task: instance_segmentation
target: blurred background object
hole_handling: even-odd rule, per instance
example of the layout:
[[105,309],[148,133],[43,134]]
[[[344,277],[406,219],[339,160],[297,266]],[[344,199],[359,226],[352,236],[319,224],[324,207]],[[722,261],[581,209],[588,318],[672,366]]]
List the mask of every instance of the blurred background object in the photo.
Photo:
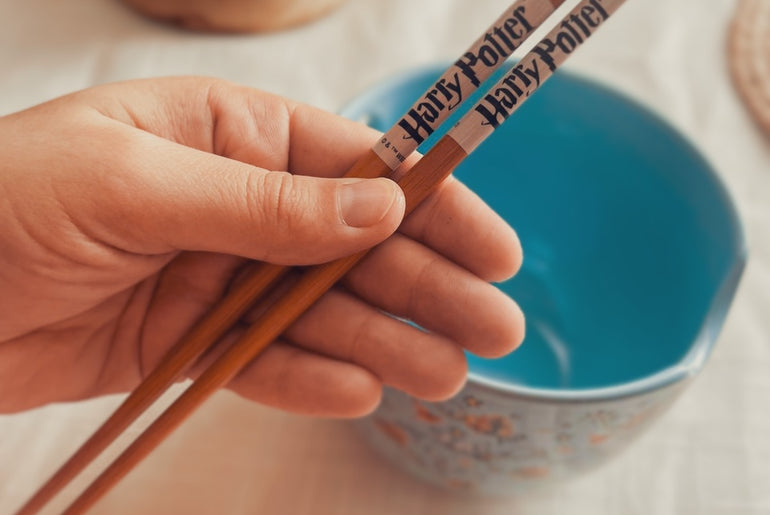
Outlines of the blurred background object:
[[346,0],[220,0],[216,1],[204,0],[123,0],[141,13],[153,18],[189,29],[217,32],[260,32],[284,29],[311,21],[337,7]]
[[770,137],[770,0],[740,0],[731,28],[728,55],[734,81],[753,117],[764,131]]

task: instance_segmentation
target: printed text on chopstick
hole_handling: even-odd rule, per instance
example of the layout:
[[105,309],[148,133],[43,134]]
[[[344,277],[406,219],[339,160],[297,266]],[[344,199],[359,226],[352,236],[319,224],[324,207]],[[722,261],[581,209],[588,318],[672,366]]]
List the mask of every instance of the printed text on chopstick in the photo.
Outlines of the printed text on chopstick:
[[483,43],[465,54],[454,64],[458,70],[450,81],[440,80],[430,92],[397,123],[404,132],[404,139],[412,139],[419,145],[434,131],[432,124],[436,121],[443,110],[451,110],[462,102],[461,78],[465,78],[476,88],[480,82],[477,67],[492,68],[517,48],[516,42],[521,40],[523,36],[533,30],[532,25],[526,20],[524,7],[518,7],[501,27],[496,27],[484,36]]
[[527,96],[541,84],[540,63],[547,67],[550,74],[557,68],[557,53],[569,54],[577,48],[608,16],[607,12],[601,6],[602,0],[593,0],[591,6],[583,7],[579,16],[573,14],[561,24],[562,31],[554,38],[544,38],[533,50],[537,57],[528,62],[523,62],[515,67],[503,80],[503,85],[484,97],[483,101],[474,109],[482,114],[489,124],[496,127],[510,115],[512,109],[518,102],[520,98]]
[[373,150],[393,169],[397,168],[448,116],[452,111],[502,64],[553,11],[552,3],[541,0],[522,0],[517,2],[502,16],[474,44],[414,105],[394,127],[384,135]]
[[528,55],[498,82],[490,91],[458,125],[451,132],[452,137],[469,153],[488,135],[515,111],[556,69],[577,48],[609,17],[607,5],[613,6],[618,0],[587,0],[566,17],[564,21],[539,42]]

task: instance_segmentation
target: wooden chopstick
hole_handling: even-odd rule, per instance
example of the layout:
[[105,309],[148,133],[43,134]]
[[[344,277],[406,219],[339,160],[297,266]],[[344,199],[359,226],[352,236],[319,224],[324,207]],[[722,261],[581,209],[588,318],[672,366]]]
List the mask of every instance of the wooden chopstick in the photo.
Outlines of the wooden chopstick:
[[[453,169],[506,119],[586,40],[623,4],[625,0],[583,0],[517,65],[498,82],[485,97],[404,176],[397,181],[406,195],[407,213],[412,211]],[[158,445],[216,390],[224,386],[368,252],[364,251],[354,255],[308,269],[294,286],[259,318],[236,343],[221,356],[141,435],[98,477],[64,513],[68,515],[81,514],[90,507]]]
[[[469,96],[503,64],[506,60],[565,0],[518,0],[512,4],[420,98],[398,123],[385,134],[372,149],[359,159],[345,175],[347,177],[370,178],[388,175],[395,171],[407,157],[415,151],[420,143],[443,123],[455,107]],[[43,507],[79,474],[146,410],[210,347],[243,315],[256,300],[283,277],[288,268],[269,264],[256,264],[251,272],[184,336],[166,354],[158,365],[125,400],[109,418],[56,472],[27,502],[15,515],[33,515]]]

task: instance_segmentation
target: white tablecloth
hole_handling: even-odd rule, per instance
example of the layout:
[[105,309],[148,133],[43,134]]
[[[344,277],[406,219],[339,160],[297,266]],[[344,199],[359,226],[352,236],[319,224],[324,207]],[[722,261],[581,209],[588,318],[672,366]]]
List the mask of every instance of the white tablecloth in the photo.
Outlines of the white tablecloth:
[[[735,2],[731,0],[631,0],[601,34],[574,56],[568,67],[608,82],[657,111],[687,134],[714,164],[737,201],[748,235],[752,258],[716,351],[704,372],[667,415],[627,452],[602,469],[540,497],[510,501],[457,498],[417,483],[384,464],[363,445],[345,423],[296,417],[248,403],[222,392],[99,504],[93,513],[114,514],[232,513],[313,514],[667,514],[753,515],[770,513],[770,220],[770,146],[751,123],[729,81],[725,61],[726,28]],[[456,56],[510,1],[504,0],[354,0],[321,22],[286,32],[263,36],[220,36],[185,33],[140,18],[113,0],[0,0],[0,114],[5,114],[70,91],[113,80],[175,74],[201,74],[217,76],[272,91],[332,110],[375,82],[407,68]],[[0,419],[0,514],[10,513],[121,400],[115,397],[74,405],[56,406]]]

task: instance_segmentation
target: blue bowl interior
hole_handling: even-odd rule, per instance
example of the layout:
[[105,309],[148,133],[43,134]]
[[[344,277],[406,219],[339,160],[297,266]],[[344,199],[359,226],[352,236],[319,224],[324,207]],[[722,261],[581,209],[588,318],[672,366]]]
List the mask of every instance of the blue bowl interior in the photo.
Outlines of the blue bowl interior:
[[[527,317],[527,335],[523,346],[508,357],[491,361],[469,356],[471,374],[513,385],[550,389],[584,389],[609,387],[645,378],[682,363],[697,345],[711,345],[732,297],[745,258],[742,231],[728,196],[706,163],[688,143],[665,123],[638,105],[598,85],[559,72],[457,170],[455,175],[483,198],[518,231],[526,258],[518,276],[498,286],[520,304]],[[342,112],[351,119],[364,120],[379,130],[386,130],[439,75],[440,66],[392,80],[358,98]]]

